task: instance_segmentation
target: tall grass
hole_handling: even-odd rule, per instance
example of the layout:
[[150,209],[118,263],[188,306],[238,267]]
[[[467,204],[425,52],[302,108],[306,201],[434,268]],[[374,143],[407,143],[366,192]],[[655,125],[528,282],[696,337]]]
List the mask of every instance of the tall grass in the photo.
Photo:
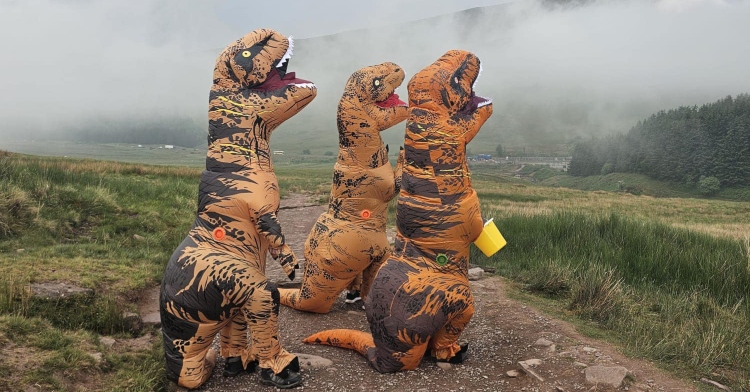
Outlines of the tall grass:
[[741,390],[750,390],[750,339],[747,333],[750,327],[750,269],[748,265],[749,249],[739,241],[716,237],[647,220],[627,218],[619,214],[597,215],[579,211],[565,211],[557,213],[537,215],[515,214],[504,216],[495,213],[495,221],[508,242],[506,248],[488,260],[476,248],[472,248],[472,259],[475,263],[483,261],[496,267],[501,274],[528,284],[528,288],[567,303],[568,308],[581,317],[594,320],[621,336],[632,352],[703,374],[720,373],[726,377],[725,381]]

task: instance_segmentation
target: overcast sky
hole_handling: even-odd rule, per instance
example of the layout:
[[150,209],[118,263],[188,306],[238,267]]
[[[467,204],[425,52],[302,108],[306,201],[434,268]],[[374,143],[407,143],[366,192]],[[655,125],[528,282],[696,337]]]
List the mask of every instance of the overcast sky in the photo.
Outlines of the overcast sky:
[[265,24],[285,33],[301,38],[332,34],[343,31],[365,28],[383,26],[450,13],[470,8],[511,2],[513,0],[384,0],[370,1],[348,0],[298,0],[284,1],[282,6],[272,1],[263,2],[257,1],[230,0],[220,3],[218,8],[220,16],[239,29],[245,29],[249,25]]
[[[410,75],[444,53],[446,37],[461,35],[485,36],[464,47],[479,54],[485,66],[479,92],[491,92],[497,104],[493,122],[525,113],[532,119],[541,111],[567,111],[561,115],[579,117],[597,126],[596,116],[621,117],[623,125],[663,108],[704,103],[726,96],[750,91],[750,0],[609,0],[572,10],[549,10],[530,0],[511,1],[506,17],[490,26],[442,25],[431,31],[399,35],[402,51],[373,43],[379,34],[392,31],[398,23],[506,1],[490,0],[287,0],[283,2],[228,0],[0,0],[0,135],[30,131],[36,127],[55,128],[67,121],[81,121],[92,116],[205,115],[207,100],[215,58],[219,50],[248,31],[267,26],[288,35],[305,38],[370,27],[372,40],[341,48],[335,60],[346,75],[336,75],[334,84],[326,85],[324,76],[319,76],[319,90],[337,93],[347,75],[362,65],[362,58],[401,62]],[[312,70],[293,60],[291,67],[311,75],[329,75],[328,69]],[[306,111],[323,109],[322,94]],[[524,122],[514,120],[518,127],[528,127]]]

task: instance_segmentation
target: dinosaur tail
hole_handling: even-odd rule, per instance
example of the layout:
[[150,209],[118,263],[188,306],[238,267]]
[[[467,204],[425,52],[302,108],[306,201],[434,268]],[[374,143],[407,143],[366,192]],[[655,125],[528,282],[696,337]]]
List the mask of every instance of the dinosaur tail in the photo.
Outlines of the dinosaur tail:
[[341,329],[336,329],[332,330],[325,330],[312,335],[304,339],[302,343],[313,344],[318,344],[349,349],[353,350],[366,357],[367,351],[375,347],[373,336],[369,333],[355,330]]

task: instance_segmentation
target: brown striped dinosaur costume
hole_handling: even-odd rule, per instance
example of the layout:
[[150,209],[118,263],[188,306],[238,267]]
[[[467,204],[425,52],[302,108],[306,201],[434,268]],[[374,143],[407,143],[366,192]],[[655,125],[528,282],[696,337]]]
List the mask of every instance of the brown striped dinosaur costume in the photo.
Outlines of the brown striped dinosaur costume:
[[[279,303],[278,289],[264,277],[266,255],[269,251],[293,280],[297,259],[285,241],[276,215],[279,205],[279,191],[271,160],[269,140],[272,131],[311,102],[316,95],[316,86],[286,71],[292,48],[291,40],[272,30],[262,29],[251,32],[230,45],[220,54],[216,62],[213,85],[210,92],[208,150],[205,169],[200,180],[197,218],[188,235],[175,251],[167,265],[161,288],[160,309],[168,379],[183,387],[195,388],[203,384],[213,372],[216,354],[210,347],[217,333],[221,333],[221,355],[227,359],[226,375],[236,375],[249,364],[261,366],[261,382],[288,388],[300,383],[298,359],[280,347],[277,326]],[[253,341],[248,342],[248,328]]]
[[300,289],[279,289],[282,304],[300,310],[319,313],[327,313],[343,290],[363,271],[362,291],[366,293],[376,271],[370,265],[380,265],[388,256],[390,248],[385,231],[387,204],[398,193],[400,178],[400,164],[394,172],[388,159],[388,150],[381,140],[380,132],[404,120],[407,114],[406,104],[400,101],[394,91],[404,81],[404,71],[395,63],[385,63],[363,68],[353,73],[348,80],[338,107],[337,120],[339,135],[339,154],[334,169],[333,181],[328,210],[319,217],[305,243],[305,271]]
[[383,372],[416,369],[427,350],[440,361],[462,362],[467,346],[458,345],[458,340],[473,314],[473,299],[468,280],[469,246],[479,235],[483,227],[478,198],[472,187],[465,154],[466,147],[492,113],[491,101],[474,95],[473,86],[480,72],[480,60],[470,52],[454,50],[448,52],[431,65],[416,74],[408,83],[409,109],[405,140],[405,161],[397,211],[397,236],[393,253],[378,271],[365,302],[371,333],[351,330],[322,331],[307,338],[303,342],[322,344],[354,349],[367,358],[376,370]]

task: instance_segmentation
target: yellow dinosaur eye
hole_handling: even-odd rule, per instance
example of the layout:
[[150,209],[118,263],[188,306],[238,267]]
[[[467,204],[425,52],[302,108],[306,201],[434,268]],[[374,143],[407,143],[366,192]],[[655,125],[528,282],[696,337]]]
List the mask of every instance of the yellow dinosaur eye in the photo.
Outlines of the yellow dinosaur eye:
[[377,80],[374,81],[374,85],[377,86],[381,85],[380,84],[380,80],[375,79]]
[[246,50],[242,52],[242,56],[246,58],[250,57],[251,54],[250,51]]

